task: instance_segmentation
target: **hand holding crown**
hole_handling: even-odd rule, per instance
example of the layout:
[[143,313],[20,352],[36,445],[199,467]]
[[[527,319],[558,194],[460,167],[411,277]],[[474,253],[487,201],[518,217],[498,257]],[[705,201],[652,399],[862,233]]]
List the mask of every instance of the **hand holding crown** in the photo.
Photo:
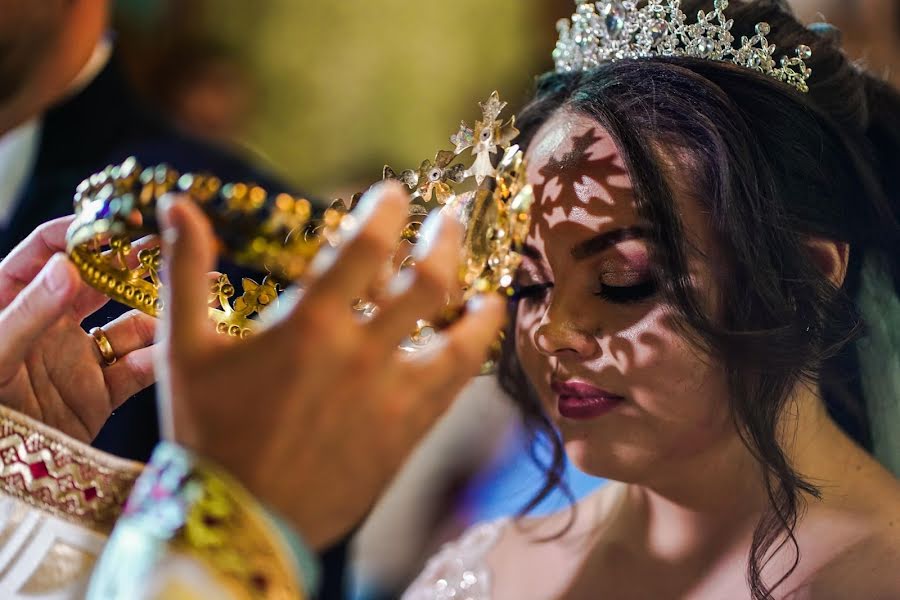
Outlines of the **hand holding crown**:
[[[517,130],[497,117],[504,106],[495,92],[482,106],[483,118],[468,134],[453,136],[457,151],[445,150],[416,170],[396,174],[386,166],[383,182],[347,205],[340,200],[315,217],[310,202],[283,194],[273,197],[254,184],[226,183],[202,174],[180,174],[163,165],[141,168],[133,158],[95,174],[80,184],[75,197],[76,218],[67,232],[67,251],[84,280],[99,291],[163,322],[163,349],[157,371],[164,424],[168,438],[223,467],[284,517],[316,548],[330,543],[360,520],[413,447],[471,377],[479,372],[498,339],[505,305],[528,227],[532,190],[525,182],[522,153],[510,143]],[[211,283],[208,274],[219,255],[269,274],[260,282],[244,278],[242,293],[223,275]],[[163,248],[143,248],[136,239],[161,233]],[[440,205],[423,224],[429,200]],[[461,153],[471,147],[474,159],[464,162]],[[285,287],[299,287],[299,293],[283,293]]]
[[422,242],[415,250],[416,265],[390,281],[378,314],[365,322],[352,309],[353,302],[382,272],[407,221],[409,197],[399,184],[389,183],[371,189],[352,214],[353,228],[345,228],[345,240],[332,252],[321,255],[310,267],[303,294],[292,304],[284,302],[277,317],[243,341],[216,334],[207,322],[207,284],[203,275],[214,266],[215,240],[209,223],[194,203],[179,199],[162,207],[164,255],[169,257],[169,285],[165,288],[164,343],[166,358],[159,373],[168,436],[226,467],[256,495],[287,517],[314,547],[328,545],[362,517],[418,439],[440,415],[471,376],[476,375],[503,320],[504,302],[496,295],[475,298],[464,315],[421,352],[409,355],[396,347],[420,319],[430,318],[441,309],[449,292],[457,285],[458,254],[463,232],[458,222],[436,213],[423,225]]
[[37,419],[83,442],[91,442],[113,410],[125,400],[153,382],[152,363],[154,320],[135,310],[88,334],[81,328],[80,322],[108,302],[106,297],[80,280],[75,269],[61,253],[65,250],[65,232],[72,219],[62,218],[40,226],[0,264],[0,385],[0,402],[7,407]]
[[[137,248],[132,239],[159,231],[155,207],[169,193],[181,193],[198,205],[214,227],[218,253],[242,265],[269,273],[261,283],[244,278],[242,296],[225,275],[219,277],[209,289],[208,312],[218,333],[245,339],[275,305],[284,283],[302,278],[319,252],[327,253],[344,238],[355,219],[348,213],[362,195],[355,195],[349,207],[339,198],[322,215],[315,215],[310,201],[285,194],[269,197],[265,190],[251,183],[224,183],[212,176],[177,172],[163,164],[142,168],[133,157],[92,175],[79,185],[74,198],[76,217],[67,233],[67,251],[86,282],[108,296],[154,317],[165,311],[160,274],[160,248]],[[533,191],[526,183],[522,151],[511,143],[518,134],[513,116],[504,122],[500,116],[506,105],[495,91],[481,104],[482,119],[470,127],[463,122],[457,133],[449,138],[455,149],[439,151],[433,161],[425,160],[418,169],[397,172],[385,165],[382,179],[399,181],[417,203],[408,205],[408,222],[395,240],[395,250],[386,262],[401,270],[415,265],[415,256],[403,258],[400,243],[416,244],[430,202],[462,222],[465,228],[460,255],[462,265],[451,301],[434,324],[418,319],[406,340],[408,350],[419,350],[429,342],[432,325],[443,326],[460,312],[459,302],[483,292],[510,293],[514,273],[521,259],[519,252],[528,230]],[[367,318],[380,309],[375,301],[384,282],[380,280],[362,288],[352,304]],[[462,157],[469,148],[473,157],[468,164]]]

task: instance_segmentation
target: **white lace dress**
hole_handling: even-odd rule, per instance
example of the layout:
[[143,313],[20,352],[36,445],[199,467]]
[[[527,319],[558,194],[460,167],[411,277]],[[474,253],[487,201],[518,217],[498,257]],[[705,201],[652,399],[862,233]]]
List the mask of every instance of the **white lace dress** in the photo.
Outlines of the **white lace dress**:
[[508,517],[475,526],[464,533],[459,539],[444,545],[438,553],[429,560],[422,572],[403,595],[402,600],[491,600],[492,575],[487,566],[486,559],[487,555],[497,542],[509,521]]

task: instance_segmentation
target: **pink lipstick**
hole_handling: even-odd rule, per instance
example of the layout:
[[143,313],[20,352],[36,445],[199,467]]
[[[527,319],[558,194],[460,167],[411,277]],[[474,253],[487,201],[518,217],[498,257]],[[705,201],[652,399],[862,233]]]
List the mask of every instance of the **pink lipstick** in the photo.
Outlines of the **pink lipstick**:
[[585,420],[599,417],[611,411],[624,401],[624,397],[613,394],[589,384],[573,381],[568,382],[551,382],[551,389],[556,394],[559,413],[565,418],[576,420]]

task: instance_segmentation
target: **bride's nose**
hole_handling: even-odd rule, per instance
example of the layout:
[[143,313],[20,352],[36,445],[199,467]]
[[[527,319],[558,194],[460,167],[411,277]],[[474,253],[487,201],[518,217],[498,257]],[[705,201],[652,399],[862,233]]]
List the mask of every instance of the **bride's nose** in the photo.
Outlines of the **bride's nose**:
[[584,360],[589,360],[597,357],[600,353],[601,349],[596,330],[589,329],[584,326],[584,316],[576,313],[563,310],[554,299],[544,314],[538,327],[534,330],[533,339],[535,345],[542,354],[560,358],[567,356]]

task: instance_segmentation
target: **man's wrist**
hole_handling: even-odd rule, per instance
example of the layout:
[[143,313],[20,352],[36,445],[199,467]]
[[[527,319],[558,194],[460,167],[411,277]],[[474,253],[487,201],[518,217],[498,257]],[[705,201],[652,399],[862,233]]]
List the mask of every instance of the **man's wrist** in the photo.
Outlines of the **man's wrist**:
[[290,549],[297,571],[300,575],[301,583],[308,597],[315,597],[321,581],[321,568],[318,557],[303,539],[301,533],[297,531],[276,511],[267,507],[265,513],[272,523],[273,528],[281,535],[283,541]]
[[[299,538],[291,539],[262,507],[241,484],[220,467],[170,442],[162,442],[157,447],[143,474],[138,480],[92,581],[93,597],[129,597],[129,590],[139,591],[150,578],[156,577],[167,556],[183,557],[200,564],[203,569],[236,597],[259,599],[303,598],[307,597],[303,561],[294,554],[294,546],[305,548]],[[118,565],[117,555],[121,555],[126,564]],[[139,547],[141,552],[130,552]]]

